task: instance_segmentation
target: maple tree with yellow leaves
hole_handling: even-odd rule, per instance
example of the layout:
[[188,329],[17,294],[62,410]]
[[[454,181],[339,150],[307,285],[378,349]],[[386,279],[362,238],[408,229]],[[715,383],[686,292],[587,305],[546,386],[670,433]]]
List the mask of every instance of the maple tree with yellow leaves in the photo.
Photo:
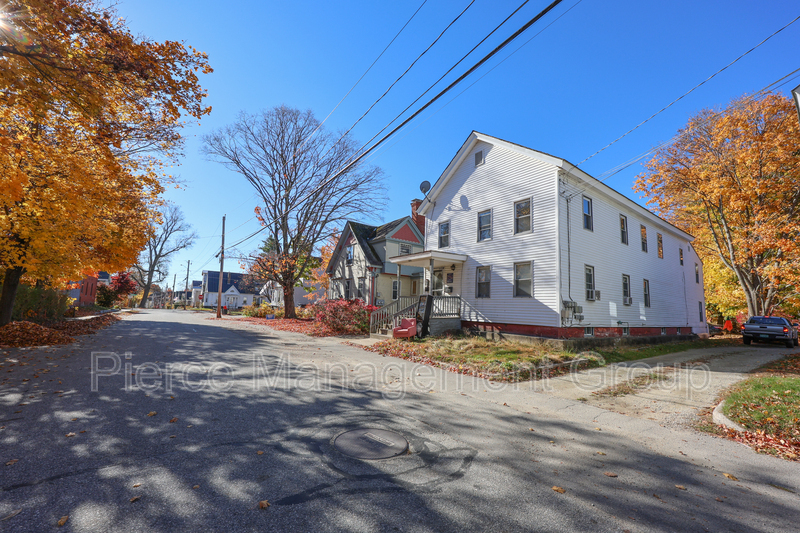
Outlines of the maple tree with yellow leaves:
[[23,278],[55,286],[100,270],[119,271],[133,264],[149,236],[164,183],[172,178],[164,173],[167,165],[174,164],[182,146],[181,130],[185,118],[198,120],[211,110],[202,104],[206,94],[199,84],[198,74],[211,72],[206,55],[178,42],[155,42],[133,36],[111,8],[103,7],[96,0],[7,0],[0,12],[0,269],[3,273],[3,288],[0,297],[0,326],[10,321],[16,289]]
[[636,181],[635,190],[644,193],[659,215],[696,237],[694,247],[706,264],[705,271],[717,274],[707,279],[708,301],[730,310],[732,293],[721,269],[732,272],[740,288],[740,304],[751,315],[771,314],[780,306],[797,299],[796,287],[800,277],[800,127],[796,110],[791,100],[779,94],[768,93],[760,96],[738,98],[721,111],[705,110],[694,116],[671,144],[659,150]]

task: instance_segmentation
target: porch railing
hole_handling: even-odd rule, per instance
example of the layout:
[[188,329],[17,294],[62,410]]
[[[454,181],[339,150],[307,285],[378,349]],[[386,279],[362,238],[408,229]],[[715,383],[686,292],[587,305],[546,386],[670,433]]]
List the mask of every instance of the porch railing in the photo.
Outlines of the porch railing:
[[399,312],[414,306],[415,297],[406,296],[408,297],[402,297],[390,303],[371,313],[370,318],[370,333],[376,333],[381,329],[391,329],[394,325],[394,316]]
[[459,317],[461,316],[462,301],[460,296],[433,296],[433,307],[431,315],[432,318]]

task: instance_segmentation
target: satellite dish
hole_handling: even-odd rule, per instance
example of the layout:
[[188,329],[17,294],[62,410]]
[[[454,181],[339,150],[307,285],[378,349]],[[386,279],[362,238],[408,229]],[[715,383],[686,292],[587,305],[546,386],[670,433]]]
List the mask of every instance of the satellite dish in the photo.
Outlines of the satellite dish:
[[424,194],[425,194],[431,189],[431,185],[429,181],[423,181],[420,185],[420,191]]

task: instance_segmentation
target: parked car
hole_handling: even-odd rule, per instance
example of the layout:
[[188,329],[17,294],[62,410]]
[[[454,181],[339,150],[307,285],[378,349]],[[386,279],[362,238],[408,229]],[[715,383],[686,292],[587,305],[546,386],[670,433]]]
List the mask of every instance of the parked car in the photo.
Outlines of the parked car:
[[723,329],[718,326],[713,325],[709,325],[708,328],[709,332],[709,336],[711,337],[719,335],[722,335],[726,333]]
[[798,324],[793,324],[786,319],[781,317],[761,316],[752,316],[744,325],[742,329],[743,340],[744,344],[751,344],[751,342],[766,342],[777,341],[784,342],[787,348],[791,348],[798,345]]

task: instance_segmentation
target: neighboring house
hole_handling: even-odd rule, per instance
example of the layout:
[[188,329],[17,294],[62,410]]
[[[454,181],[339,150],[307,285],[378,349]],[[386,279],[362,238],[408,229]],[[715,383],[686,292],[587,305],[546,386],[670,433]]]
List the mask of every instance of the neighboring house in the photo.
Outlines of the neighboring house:
[[416,296],[424,293],[424,269],[417,267],[401,267],[386,261],[387,257],[415,254],[424,250],[424,217],[418,216],[416,210],[422,201],[415,199],[412,203],[412,216],[407,216],[380,226],[374,226],[348,221],[345,226],[327,267],[326,272],[330,279],[329,298],[362,299],[366,304],[381,306],[388,304],[402,296]]
[[694,238],[564,160],[490,136],[473,131],[418,209],[427,219],[426,252],[388,258],[402,267],[426,267],[425,277],[432,280],[432,294],[461,296],[462,326],[560,338],[589,336],[668,335],[706,332],[702,263],[691,244]]
[[108,272],[104,271],[99,271],[97,277],[97,281],[98,285],[110,285],[111,281],[111,276]]
[[95,303],[98,284],[98,277],[92,276],[88,276],[79,282],[78,281],[78,286],[67,291],[67,296],[70,298],[74,298],[73,306],[81,306],[90,305]]
[[[221,305],[225,306],[229,309],[238,309],[246,305],[252,305],[256,295],[251,292],[240,291],[239,287],[245,287],[242,273],[236,273],[224,272],[222,279],[222,294]],[[219,290],[219,278],[220,273],[217,271],[203,271],[202,290],[201,298],[203,307],[216,307]]]
[[[309,305],[320,299],[324,293],[324,289],[320,288],[319,284],[313,284],[308,280],[301,280],[302,286],[296,286],[294,289],[294,305],[298,307]],[[276,281],[270,281],[264,285],[257,296],[257,303],[283,308],[284,304],[284,296],[283,289]],[[314,297],[310,297],[313,293]]]

